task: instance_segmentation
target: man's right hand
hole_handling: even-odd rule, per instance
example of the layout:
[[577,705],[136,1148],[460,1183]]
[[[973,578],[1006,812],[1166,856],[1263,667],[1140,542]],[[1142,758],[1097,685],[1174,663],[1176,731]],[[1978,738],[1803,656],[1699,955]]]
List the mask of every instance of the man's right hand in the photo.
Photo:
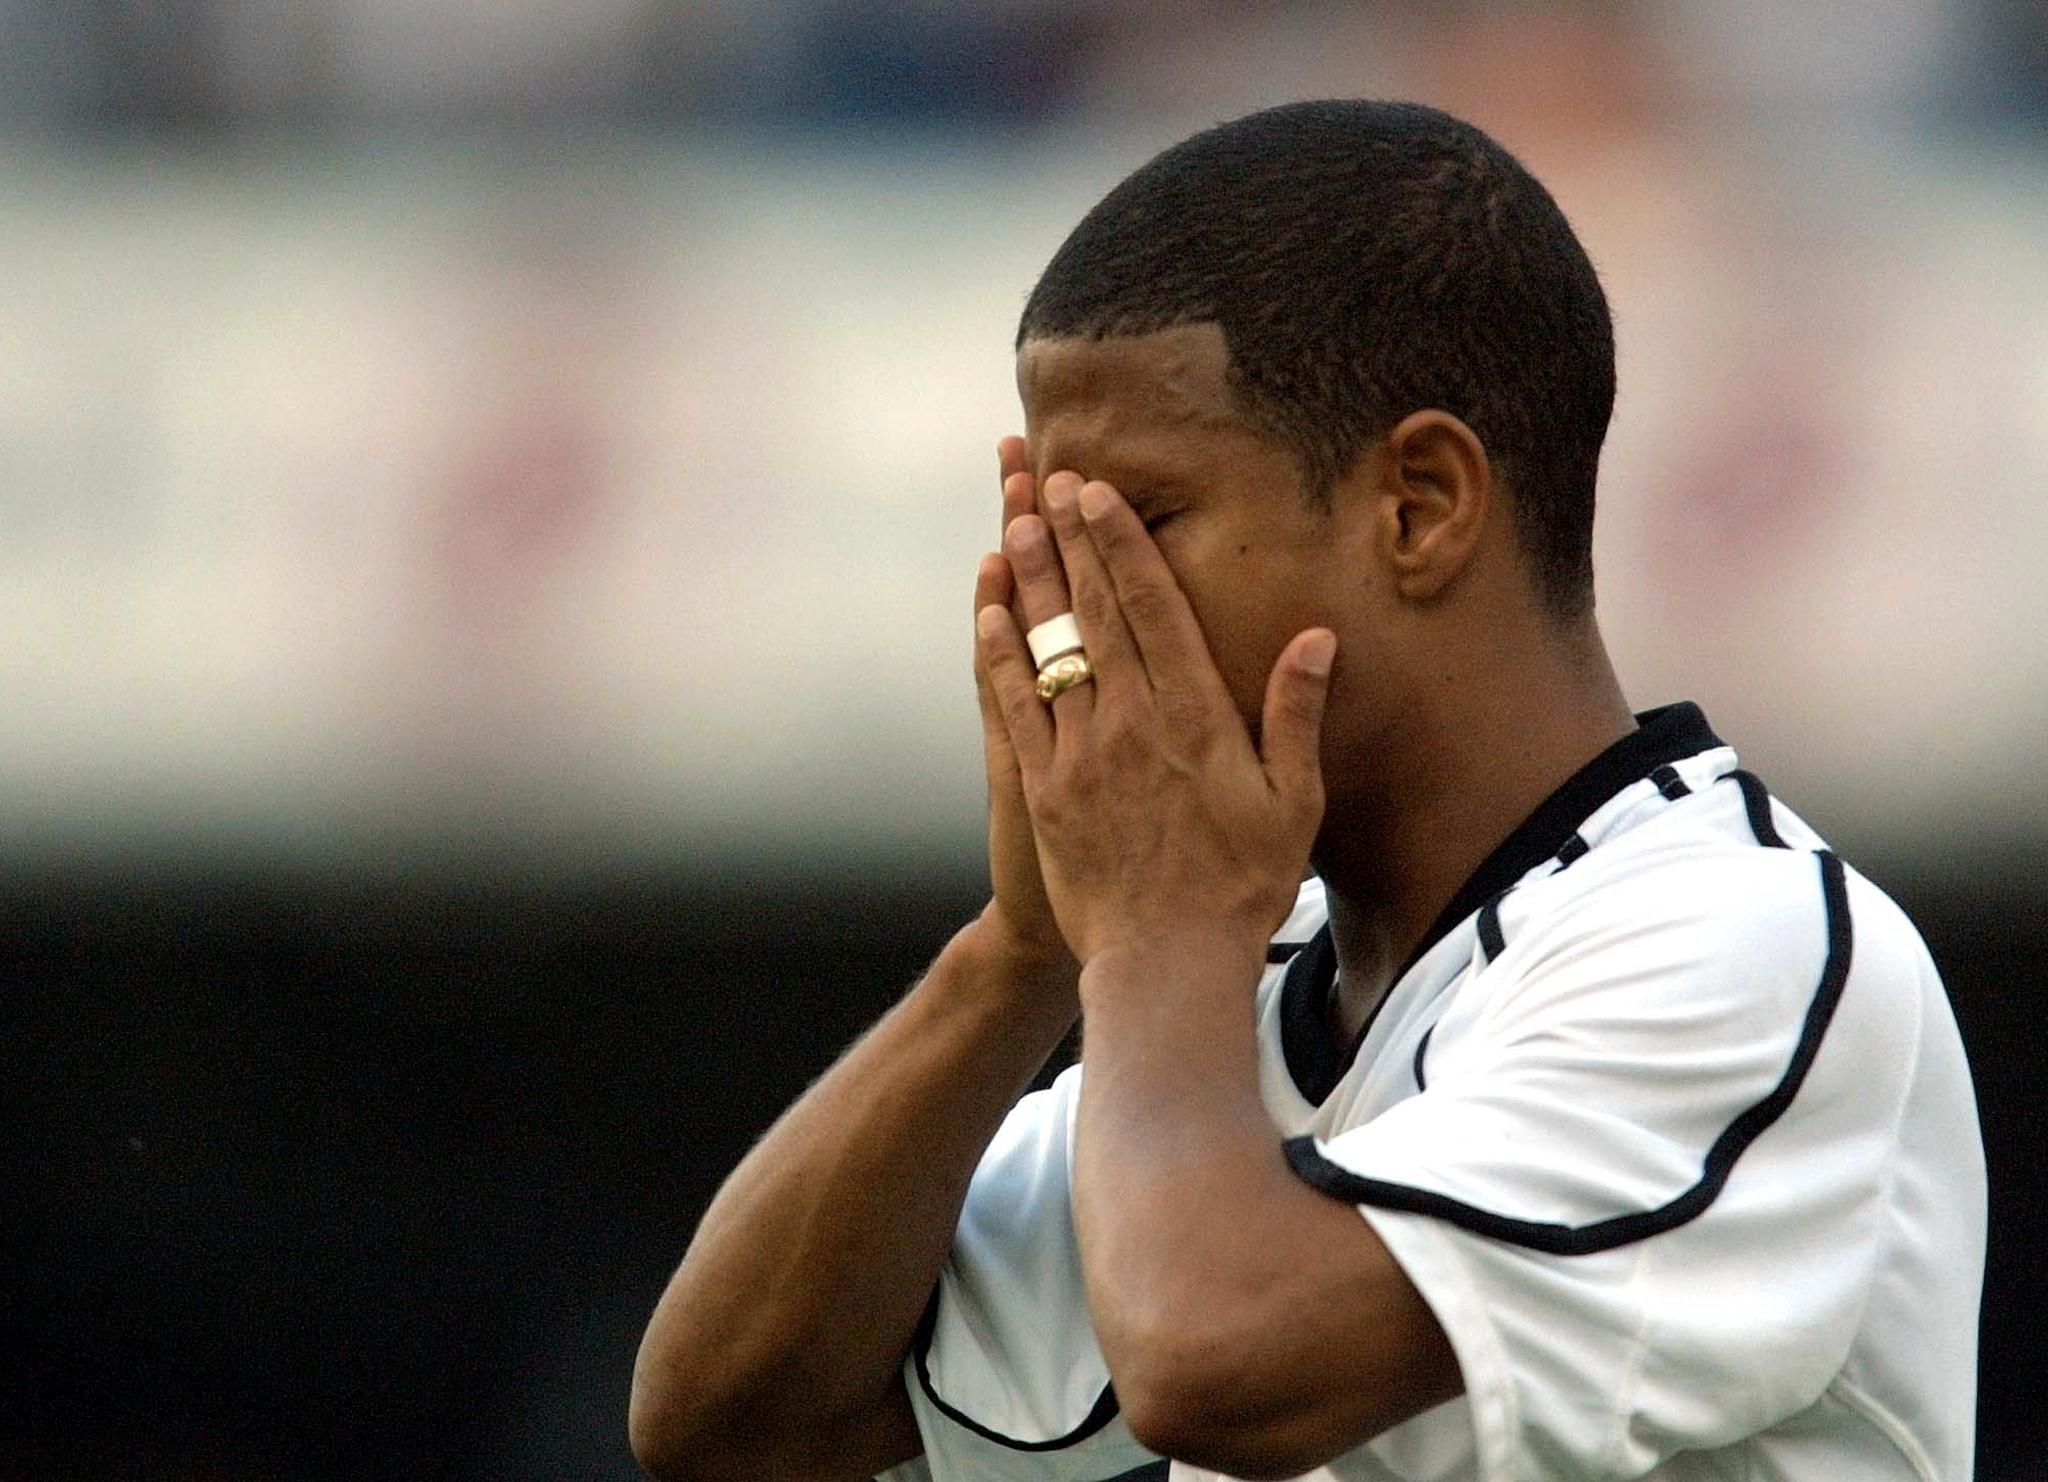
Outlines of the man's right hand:
[[[1021,773],[986,672],[977,653],[975,673],[983,726],[988,787],[990,868],[993,897],[982,918],[1002,950],[1015,954],[1021,966],[1057,977],[1069,987],[1078,979],[1079,965],[1058,930],[1044,885],[1023,790]],[[1004,532],[1017,516],[1037,512],[1037,491],[1023,437],[1009,436],[998,444]],[[980,559],[972,612],[996,602],[1010,607],[1022,626],[1029,626],[1010,563],[1005,555],[993,552]]]

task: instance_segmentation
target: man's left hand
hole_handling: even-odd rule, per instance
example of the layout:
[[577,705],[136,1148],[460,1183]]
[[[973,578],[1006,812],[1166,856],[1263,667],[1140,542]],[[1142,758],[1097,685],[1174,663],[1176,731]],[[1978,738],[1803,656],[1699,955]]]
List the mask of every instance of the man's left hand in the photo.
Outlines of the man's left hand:
[[1319,734],[1336,640],[1327,628],[1300,632],[1282,650],[1267,681],[1259,747],[1253,745],[1186,597],[1138,516],[1110,485],[1063,471],[1042,486],[1047,519],[1028,513],[1012,521],[1003,541],[1031,624],[1072,606],[1094,677],[1044,704],[1035,693],[1036,671],[1016,618],[1006,606],[990,604],[977,615],[977,640],[1018,760],[1049,897],[1060,931],[1083,965],[1111,947],[1153,948],[1199,942],[1258,950],[1291,909],[1323,809]]

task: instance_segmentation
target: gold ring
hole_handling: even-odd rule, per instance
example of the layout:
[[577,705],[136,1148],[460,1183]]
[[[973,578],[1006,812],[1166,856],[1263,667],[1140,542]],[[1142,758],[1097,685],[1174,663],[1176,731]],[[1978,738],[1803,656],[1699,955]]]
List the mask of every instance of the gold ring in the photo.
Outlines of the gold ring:
[[1036,693],[1041,700],[1049,704],[1066,691],[1093,680],[1093,671],[1085,653],[1079,650],[1072,650],[1049,659],[1038,671]]

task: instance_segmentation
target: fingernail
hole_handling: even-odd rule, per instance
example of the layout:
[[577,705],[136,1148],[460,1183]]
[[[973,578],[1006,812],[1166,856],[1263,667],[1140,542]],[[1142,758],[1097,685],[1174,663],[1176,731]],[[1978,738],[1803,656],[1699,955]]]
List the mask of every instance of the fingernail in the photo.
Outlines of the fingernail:
[[1298,666],[1305,673],[1313,677],[1325,677],[1331,672],[1337,639],[1333,633],[1325,630],[1318,633],[1304,644],[1298,656]]
[[1043,522],[1035,516],[1026,514],[1019,516],[1011,522],[1005,533],[1006,544],[1019,554],[1033,553],[1042,545],[1046,538]]
[[1049,507],[1063,509],[1073,502],[1075,495],[1075,481],[1071,475],[1065,475],[1048,481],[1044,489],[1044,496]]
[[992,638],[998,635],[1007,615],[1005,610],[1000,604],[991,604],[982,608],[976,615],[976,631],[982,638]]
[[1082,488],[1079,495],[1079,503],[1083,517],[1091,521],[1098,520],[1109,512],[1114,502],[1114,496],[1108,486],[1100,483],[1090,483]]

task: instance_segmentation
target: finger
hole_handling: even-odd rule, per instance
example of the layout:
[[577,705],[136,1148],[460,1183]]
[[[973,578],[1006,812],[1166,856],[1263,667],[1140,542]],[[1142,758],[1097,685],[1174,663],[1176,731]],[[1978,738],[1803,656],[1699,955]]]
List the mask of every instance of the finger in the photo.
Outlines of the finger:
[[977,568],[974,596],[974,613],[992,603],[1008,605],[1015,593],[1012,567],[1007,559],[999,553],[991,552],[982,556]]
[[997,710],[1027,785],[1051,763],[1054,743],[1054,719],[1035,693],[1036,673],[1022,635],[1008,609],[1000,604],[989,604],[976,615],[976,628],[979,665],[993,694]]
[[1036,514],[1025,514],[1011,522],[1004,535],[1003,552],[1014,575],[1018,611],[1025,630],[1071,609],[1070,596],[1062,564],[1046,522]]
[[1006,530],[1012,521],[1036,509],[1036,483],[1030,472],[1026,443],[1022,437],[1012,435],[1002,438],[997,445],[999,468],[999,483],[1002,499],[1002,517],[1000,529]]
[[[1037,487],[1035,478],[1027,472],[1010,475],[1004,482],[1002,493],[1003,517],[1001,532],[1005,536],[1018,518],[1035,514],[1037,506]],[[1029,626],[1029,621],[1025,617],[1014,586],[1011,606],[1020,623]]]
[[[1071,610],[1071,601],[1059,554],[1045,521],[1036,514],[1026,514],[1013,521],[1005,535],[1004,550],[1014,575],[1018,596],[1012,607],[1029,646],[1029,632],[1037,625]],[[1092,708],[1093,696],[1085,683],[1069,688],[1051,702],[1055,719],[1070,723]]]
[[1027,471],[1029,467],[1026,441],[1022,436],[1010,435],[1000,439],[997,448],[1001,481],[1006,483],[1011,476],[1017,473]]
[[[1016,778],[1017,766],[993,688],[989,682],[982,656],[982,647],[977,637],[974,648],[974,671],[991,785],[1008,784]],[[1014,583],[1009,562],[1001,554],[991,553],[983,556],[977,569],[973,611],[977,614],[985,607],[992,605],[1008,607],[1014,599]]]
[[1097,683],[1106,690],[1148,682],[1117,599],[1115,588],[1086,529],[1076,501],[1083,481],[1072,472],[1061,472],[1045,480],[1041,491],[1063,566],[1072,606]]
[[1269,678],[1262,714],[1261,752],[1270,787],[1297,811],[1320,817],[1323,805],[1320,738],[1337,638],[1329,629],[1316,628],[1297,635],[1281,654]]
[[1037,481],[1028,470],[1010,474],[1005,480],[1002,487],[1003,525],[1005,529],[1017,518],[1037,511]]
[[1199,623],[1170,567],[1134,510],[1111,485],[1097,480],[1081,488],[1076,501],[1094,548],[1113,585],[1122,615],[1153,685],[1161,689],[1206,690],[1220,697],[1226,690]]
[[[999,447],[999,459],[1004,469],[1001,488],[1002,520],[999,532],[1006,532],[1018,517],[1035,513],[1037,505],[1037,484],[1024,461],[1023,439],[1007,437]],[[1028,628],[1030,622],[1025,617],[1013,585],[1009,606],[1021,624]],[[1022,466],[1011,467],[1013,462]]]

